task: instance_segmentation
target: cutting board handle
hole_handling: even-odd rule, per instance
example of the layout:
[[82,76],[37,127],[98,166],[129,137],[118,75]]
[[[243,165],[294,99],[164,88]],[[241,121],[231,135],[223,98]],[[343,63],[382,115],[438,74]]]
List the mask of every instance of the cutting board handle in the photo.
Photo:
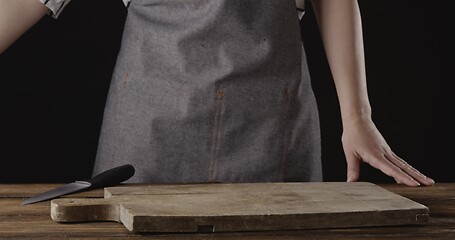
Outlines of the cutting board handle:
[[67,199],[63,198],[61,199],[55,199],[51,201],[51,217],[53,221],[60,222],[79,222],[102,221],[113,221],[120,222],[120,203],[112,199],[99,199],[75,198]]

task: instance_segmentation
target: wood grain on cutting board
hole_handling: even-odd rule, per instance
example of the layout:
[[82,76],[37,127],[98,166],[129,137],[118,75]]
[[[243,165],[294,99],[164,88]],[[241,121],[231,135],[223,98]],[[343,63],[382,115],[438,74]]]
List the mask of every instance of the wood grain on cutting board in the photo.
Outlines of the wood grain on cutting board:
[[367,182],[357,182],[353,183],[337,182],[305,183],[255,183],[160,185],[126,186],[105,188],[104,199],[91,198],[57,199],[51,201],[51,216],[54,221],[63,222],[115,221],[123,223],[128,230],[136,232],[198,232],[251,231],[305,229],[404,225],[425,224],[429,219],[429,211],[426,206]]

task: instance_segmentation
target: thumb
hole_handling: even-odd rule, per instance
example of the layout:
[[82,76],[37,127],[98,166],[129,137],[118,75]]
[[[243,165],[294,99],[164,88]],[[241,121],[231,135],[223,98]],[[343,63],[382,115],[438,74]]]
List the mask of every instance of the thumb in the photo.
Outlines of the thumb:
[[347,182],[354,182],[358,180],[360,172],[360,159],[353,155],[348,155],[346,156],[347,168]]

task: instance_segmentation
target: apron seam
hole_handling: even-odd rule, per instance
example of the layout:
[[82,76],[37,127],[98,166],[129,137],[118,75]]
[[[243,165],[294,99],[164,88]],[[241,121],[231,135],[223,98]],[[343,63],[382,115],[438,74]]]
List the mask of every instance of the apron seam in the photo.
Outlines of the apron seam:
[[286,157],[286,153],[288,142],[287,140],[288,136],[288,123],[289,119],[290,99],[290,91],[287,87],[283,92],[284,103],[283,122],[282,144],[282,146],[280,160],[280,177],[284,182],[285,167]]
[[224,100],[225,92],[222,90],[218,90],[216,94],[216,100],[214,108],[214,118],[212,135],[211,154],[209,164],[209,168],[208,181],[210,182],[214,181],[215,177],[215,169],[216,163],[218,159],[218,155],[219,147],[221,123],[222,108],[224,104]]

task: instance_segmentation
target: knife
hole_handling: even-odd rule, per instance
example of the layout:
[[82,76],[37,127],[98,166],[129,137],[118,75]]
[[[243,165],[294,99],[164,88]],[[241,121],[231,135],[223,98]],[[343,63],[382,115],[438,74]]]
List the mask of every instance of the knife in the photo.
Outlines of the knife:
[[78,192],[82,190],[86,190],[106,187],[118,184],[122,182],[127,180],[134,175],[135,170],[132,165],[127,164],[121,166],[110,169],[97,175],[91,179],[86,181],[76,181],[72,183],[67,184],[31,197],[22,202],[21,205],[24,205],[43,201],[51,199],[72,193]]

